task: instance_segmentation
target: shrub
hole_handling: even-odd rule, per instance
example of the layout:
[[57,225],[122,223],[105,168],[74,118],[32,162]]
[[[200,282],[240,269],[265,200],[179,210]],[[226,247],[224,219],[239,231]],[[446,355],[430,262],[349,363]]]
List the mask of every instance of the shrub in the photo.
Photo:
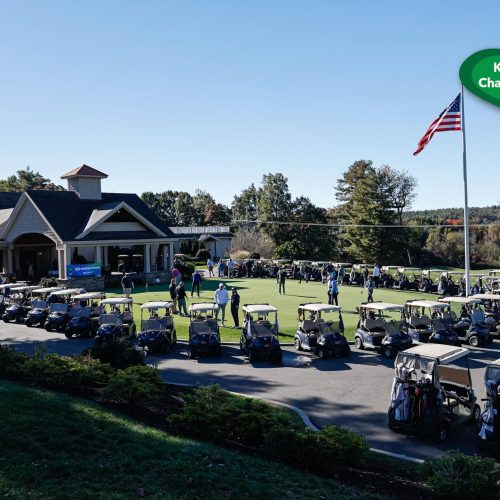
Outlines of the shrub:
[[211,258],[210,252],[208,250],[204,249],[199,249],[194,257],[198,260],[204,261],[206,263],[207,260]]
[[103,363],[107,363],[117,369],[122,369],[136,365],[144,365],[144,358],[143,354],[132,346],[128,341],[120,339],[115,339],[113,340],[94,345],[94,346],[83,351],[82,355],[89,355],[94,358],[98,359]]
[[422,472],[428,483],[437,495],[443,497],[465,497],[480,496],[484,498],[498,498],[500,489],[500,470],[496,468],[494,459],[484,458],[477,456],[470,456],[451,450],[445,453],[441,459],[427,460],[422,467]]
[[152,403],[158,400],[160,395],[163,390],[163,382],[160,376],[158,369],[150,366],[132,366],[123,370],[119,370],[111,376],[105,389],[104,395],[108,400],[136,404],[145,404]]
[[69,357],[63,357],[56,354],[50,354],[43,357],[34,357],[25,361],[23,365],[23,375],[35,383],[55,387],[76,388],[97,386],[106,382],[113,371],[109,365],[103,364],[98,360],[83,356]]
[[42,287],[54,287],[59,286],[59,284],[56,278],[52,277],[44,277],[40,279],[39,285]]
[[12,346],[4,345],[0,345],[0,375],[17,377],[23,375],[24,371],[24,364],[29,358],[27,354],[21,353],[17,353]]
[[231,252],[230,256],[234,259],[245,259],[249,258],[250,252],[243,250],[236,250],[232,252]]
[[261,257],[261,255],[260,254],[256,252],[252,252],[251,254],[250,252],[249,258],[252,259],[260,259]]

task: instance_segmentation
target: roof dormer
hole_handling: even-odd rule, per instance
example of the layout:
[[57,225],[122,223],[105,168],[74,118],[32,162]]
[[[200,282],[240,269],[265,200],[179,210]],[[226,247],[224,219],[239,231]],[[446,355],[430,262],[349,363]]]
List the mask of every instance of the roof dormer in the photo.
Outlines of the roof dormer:
[[68,190],[76,193],[81,199],[98,200],[102,199],[101,190],[101,180],[107,178],[108,175],[84,164],[63,175],[61,179],[68,179]]

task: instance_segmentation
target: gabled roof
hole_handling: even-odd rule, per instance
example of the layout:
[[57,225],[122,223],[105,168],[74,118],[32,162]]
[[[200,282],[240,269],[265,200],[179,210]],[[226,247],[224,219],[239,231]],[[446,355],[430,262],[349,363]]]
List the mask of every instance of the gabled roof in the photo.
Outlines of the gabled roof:
[[7,209],[13,209],[16,205],[22,193],[20,192],[0,192],[0,210]]
[[76,177],[91,177],[103,179],[108,177],[108,175],[93,168],[85,164],[72,170],[61,176],[61,179],[66,179]]

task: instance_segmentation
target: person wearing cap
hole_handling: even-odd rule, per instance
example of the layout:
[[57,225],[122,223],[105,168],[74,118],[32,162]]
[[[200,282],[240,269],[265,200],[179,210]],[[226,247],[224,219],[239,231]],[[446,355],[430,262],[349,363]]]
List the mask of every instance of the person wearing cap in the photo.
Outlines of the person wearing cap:
[[219,288],[215,291],[214,296],[214,302],[218,305],[218,309],[216,311],[216,319],[218,319],[219,310],[222,311],[222,315],[221,322],[223,326],[225,322],[225,310],[226,306],[229,301],[229,295],[223,283],[219,283]]
[[239,321],[238,312],[240,301],[240,297],[236,289],[237,288],[232,288],[231,301],[231,313],[233,318],[234,324],[234,328],[239,328]]
[[184,287],[184,282],[183,284],[182,280],[176,288],[176,294],[179,311],[180,315],[183,316],[188,316],[188,312],[186,306],[187,294]]

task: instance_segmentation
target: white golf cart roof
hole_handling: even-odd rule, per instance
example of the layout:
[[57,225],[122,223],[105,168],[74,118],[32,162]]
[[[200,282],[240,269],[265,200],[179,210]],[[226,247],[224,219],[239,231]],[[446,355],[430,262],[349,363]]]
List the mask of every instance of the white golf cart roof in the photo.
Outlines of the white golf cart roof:
[[329,312],[340,311],[342,308],[338,306],[325,304],[321,303],[310,303],[308,304],[304,304],[299,306],[299,309],[306,310],[304,311],[321,312]]
[[219,307],[216,303],[212,303],[204,302],[202,303],[191,303],[189,306],[189,311],[192,312],[199,312],[214,311],[219,309]]
[[447,297],[443,298],[439,298],[438,300],[439,302],[448,303],[472,304],[480,304],[481,300],[477,298],[471,297]]
[[38,294],[52,293],[54,292],[62,289],[62,287],[46,287],[44,288],[39,288],[33,291],[33,293]]
[[328,265],[329,263],[329,261],[314,261],[314,264],[317,265]]
[[429,300],[416,300],[412,301],[407,301],[405,305],[409,307],[420,307],[434,309],[443,309],[447,307],[447,304],[442,302],[438,302]]
[[247,304],[242,307],[242,309],[244,312],[252,314],[252,313],[259,314],[267,314],[275,312],[277,312],[277,308],[271,305],[267,304]]
[[400,266],[388,265],[386,266],[382,266],[382,269],[388,269],[386,270],[397,269],[404,269],[404,267]]
[[448,364],[468,354],[469,350],[465,348],[431,343],[433,344],[422,344],[405,350],[402,354],[407,355],[420,356],[433,359],[438,360],[440,364]]
[[11,287],[16,286],[16,284],[8,283],[10,284],[0,284],[0,290],[3,290],[7,288],[13,288]]
[[336,266],[338,266],[349,267],[353,265],[350,263],[335,262],[333,265]]
[[294,263],[303,264],[312,264],[312,261],[310,260],[295,260]]
[[475,298],[482,300],[492,300],[496,301],[500,300],[500,295],[491,293],[484,293],[482,294],[476,294],[471,296],[471,298]]
[[273,262],[280,263],[286,263],[293,262],[289,259],[274,259]]
[[58,290],[52,293],[51,295],[58,296],[75,295],[83,293],[82,290],[83,289],[78,289],[74,288],[76,289],[66,289]]
[[158,309],[163,308],[168,309],[173,307],[173,302],[169,301],[150,301],[152,302],[147,302],[141,305],[141,309]]
[[41,287],[33,285],[29,286],[28,285],[25,285],[21,286],[15,286],[11,288],[11,291],[19,292],[30,291],[35,290],[41,288]]
[[73,296],[74,299],[79,300],[103,299],[105,298],[105,293],[103,292],[87,292],[85,293],[84,293]]
[[371,309],[381,311],[402,311],[404,308],[404,306],[396,304],[380,302],[374,302],[372,303],[362,304],[361,303],[360,308]]
[[490,275],[496,274],[500,274],[500,269],[493,269],[488,271]]
[[113,298],[105,299],[100,303],[103,305],[124,305],[133,303],[133,299],[132,298],[120,297],[115,297]]

